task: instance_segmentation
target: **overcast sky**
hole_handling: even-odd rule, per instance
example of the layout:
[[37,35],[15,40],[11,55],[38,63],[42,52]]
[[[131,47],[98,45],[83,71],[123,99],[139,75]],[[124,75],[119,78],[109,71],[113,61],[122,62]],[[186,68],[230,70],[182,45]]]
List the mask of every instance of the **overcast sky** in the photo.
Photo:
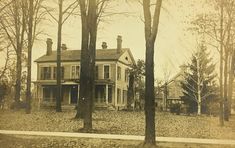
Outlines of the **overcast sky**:
[[[188,23],[192,17],[204,10],[204,5],[199,1],[206,1],[204,0],[163,0],[163,4],[161,12],[159,30],[155,46],[155,77],[161,79],[163,76],[164,69],[168,69],[173,77],[179,70],[179,66],[190,59],[191,53],[196,47],[195,43],[196,39],[188,29]],[[123,39],[123,43],[122,47],[130,48],[135,59],[145,59],[144,25],[142,21],[143,17],[143,13],[141,5],[137,3],[128,3],[114,5],[116,11],[130,12],[130,16],[118,15],[106,19],[109,21],[101,22],[98,31],[97,48],[101,48],[101,44],[103,41],[107,42],[109,48],[115,48],[117,35],[121,35]],[[80,16],[72,17],[63,25],[62,42],[66,44],[69,50],[72,49],[80,49],[81,45],[81,33]],[[56,50],[56,39],[57,27],[56,22],[50,19],[52,21],[46,21],[42,27],[47,35],[40,36],[39,41],[35,42],[33,53],[33,61],[46,53],[46,38],[52,38],[53,42],[53,50]],[[32,79],[36,81],[36,63],[33,63]]]

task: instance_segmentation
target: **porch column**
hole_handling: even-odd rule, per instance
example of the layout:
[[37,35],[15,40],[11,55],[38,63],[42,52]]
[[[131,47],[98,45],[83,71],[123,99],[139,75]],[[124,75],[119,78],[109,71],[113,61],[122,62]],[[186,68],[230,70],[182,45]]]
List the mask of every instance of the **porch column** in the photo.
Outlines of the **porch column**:
[[40,103],[41,99],[40,101],[39,90],[39,84],[36,84],[36,93],[35,98],[38,99],[38,109],[39,111],[40,107],[41,101]]
[[106,87],[106,104],[108,104],[108,97],[109,95],[108,92],[109,94],[108,89],[108,85],[107,83],[105,89]]
[[79,97],[79,92],[80,88],[78,83],[77,92],[78,90],[77,94],[78,92],[78,99]]

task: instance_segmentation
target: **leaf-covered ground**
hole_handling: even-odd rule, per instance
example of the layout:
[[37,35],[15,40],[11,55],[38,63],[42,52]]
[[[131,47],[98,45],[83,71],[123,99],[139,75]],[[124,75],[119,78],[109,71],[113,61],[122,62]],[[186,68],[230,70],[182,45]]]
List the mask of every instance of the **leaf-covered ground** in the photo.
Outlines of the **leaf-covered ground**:
[[[234,139],[235,139],[235,117],[233,117],[231,121],[225,123],[224,127],[219,127],[219,121],[218,117],[200,116],[193,116],[175,115],[168,113],[156,113],[156,130],[157,136],[181,137],[202,138]],[[55,111],[44,110],[42,111],[36,111],[26,115],[24,111],[0,111],[0,129],[9,130],[16,130],[39,131],[49,131],[72,132],[76,132],[82,128],[83,124],[82,120],[74,120],[75,111],[68,111],[60,113],[56,113]],[[145,123],[144,112],[137,112],[115,111],[95,111],[93,114],[93,128],[96,133],[118,134],[139,135],[144,135],[144,131]]]

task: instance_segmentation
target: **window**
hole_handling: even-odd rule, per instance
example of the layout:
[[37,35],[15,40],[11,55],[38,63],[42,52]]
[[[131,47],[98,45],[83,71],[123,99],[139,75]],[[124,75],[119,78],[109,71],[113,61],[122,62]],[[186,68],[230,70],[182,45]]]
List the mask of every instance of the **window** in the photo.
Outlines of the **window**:
[[[57,67],[53,67],[53,79],[56,79],[57,77]],[[61,67],[61,79],[64,79],[64,67]]]
[[120,80],[121,80],[121,67],[119,65],[117,68],[117,79]]
[[44,80],[50,80],[51,78],[51,67],[41,67],[41,79]]
[[98,74],[99,70],[98,66],[96,64],[95,69],[95,79],[98,80],[99,76]]
[[43,87],[43,101],[50,101],[50,94],[51,92],[49,88],[45,87],[44,89]]
[[104,68],[104,79],[109,79],[110,78],[109,74],[110,76],[109,69],[109,65],[105,65]]
[[125,69],[125,82],[128,82],[129,80],[129,74],[128,69]]
[[57,67],[53,67],[53,79],[55,80],[57,76]]
[[118,87],[117,92],[117,104],[120,104],[121,102],[121,91]]
[[56,101],[57,94],[57,90],[55,86],[53,89],[52,87],[52,100],[55,101]]
[[122,102],[124,105],[127,101],[127,90],[123,90],[123,95]]
[[72,71],[71,78],[74,79],[79,79],[80,75],[80,67],[78,66],[72,66]]

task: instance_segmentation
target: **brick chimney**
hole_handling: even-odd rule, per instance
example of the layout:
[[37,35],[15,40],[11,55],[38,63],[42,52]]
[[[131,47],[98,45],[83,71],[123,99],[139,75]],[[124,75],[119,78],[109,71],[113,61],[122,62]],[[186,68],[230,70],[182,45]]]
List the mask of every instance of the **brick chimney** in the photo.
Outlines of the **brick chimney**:
[[51,55],[52,53],[52,45],[53,43],[51,38],[47,38],[46,45],[47,43],[47,51],[46,55]]
[[62,44],[61,49],[63,50],[67,50],[67,48],[66,44]]
[[102,42],[102,49],[107,49],[107,43],[106,42]]
[[118,35],[117,38],[117,53],[121,53],[122,47],[122,36]]

